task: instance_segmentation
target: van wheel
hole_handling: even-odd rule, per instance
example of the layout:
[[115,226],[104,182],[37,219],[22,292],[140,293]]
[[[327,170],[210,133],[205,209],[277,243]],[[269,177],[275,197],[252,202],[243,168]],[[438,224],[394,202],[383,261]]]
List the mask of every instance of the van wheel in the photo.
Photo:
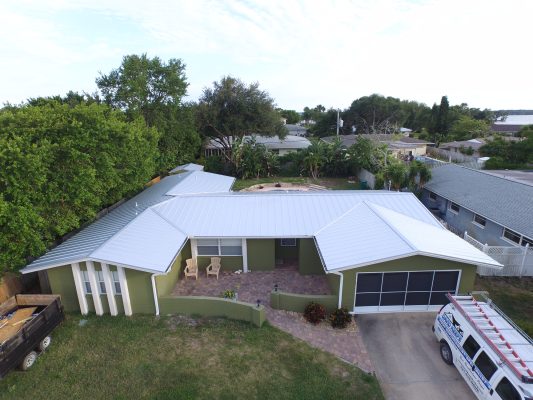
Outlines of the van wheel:
[[20,366],[21,370],[25,371],[32,367],[35,362],[37,358],[37,354],[34,350],[25,356]]
[[453,365],[453,357],[452,352],[448,344],[444,341],[443,340],[440,344],[440,353],[441,357],[445,363],[449,365]]
[[51,338],[50,336],[46,336],[39,344],[38,346],[38,350],[41,352],[43,352],[50,346],[51,342]]

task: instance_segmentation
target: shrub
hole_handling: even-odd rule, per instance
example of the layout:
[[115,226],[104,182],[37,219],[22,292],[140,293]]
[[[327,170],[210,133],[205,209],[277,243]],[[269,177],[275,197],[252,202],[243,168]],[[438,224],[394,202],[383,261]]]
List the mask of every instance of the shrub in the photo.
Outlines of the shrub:
[[223,292],[222,297],[228,299],[234,299],[235,297],[235,291],[233,290],[227,290]]
[[349,313],[347,309],[343,307],[343,308],[338,309],[331,313],[329,319],[332,327],[342,329],[346,327],[351,321],[352,317]]
[[326,318],[326,310],[324,306],[315,302],[311,302],[311,303],[307,305],[304,312],[304,316],[307,321],[313,324],[317,324]]

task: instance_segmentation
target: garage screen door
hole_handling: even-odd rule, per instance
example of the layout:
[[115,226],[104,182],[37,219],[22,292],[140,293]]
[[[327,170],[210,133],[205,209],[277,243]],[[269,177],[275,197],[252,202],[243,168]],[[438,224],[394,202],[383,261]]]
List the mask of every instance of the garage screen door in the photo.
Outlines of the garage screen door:
[[410,311],[439,309],[442,305],[447,303],[446,293],[456,293],[459,277],[459,271],[414,271],[408,272],[362,273],[357,273],[356,283],[355,312],[361,312]]

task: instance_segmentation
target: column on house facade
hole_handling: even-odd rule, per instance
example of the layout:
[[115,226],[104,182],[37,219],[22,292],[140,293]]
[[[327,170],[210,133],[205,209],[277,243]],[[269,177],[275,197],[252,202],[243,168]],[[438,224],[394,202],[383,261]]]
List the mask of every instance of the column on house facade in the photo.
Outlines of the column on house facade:
[[243,272],[247,273],[248,271],[248,265],[247,246],[247,242],[246,238],[242,238],[242,248],[243,266]]
[[81,314],[85,315],[88,314],[88,306],[82,279],[80,270],[79,263],[72,263],[71,266],[77,295],[79,303]]
[[132,311],[129,292],[126,276],[125,271],[123,267],[117,266],[117,270],[119,278],[119,281],[121,289],[121,293],[123,301],[125,315],[130,316],[132,315]]
[[93,262],[91,261],[86,261],[87,270],[90,284],[91,288],[92,296],[96,314],[100,316],[103,315],[103,308],[99,291],[99,288],[97,280]]
[[108,265],[104,263],[101,263],[102,271],[106,290],[107,298],[111,315],[114,316],[118,315],[118,311],[115,297],[113,287],[113,281],[111,272]]

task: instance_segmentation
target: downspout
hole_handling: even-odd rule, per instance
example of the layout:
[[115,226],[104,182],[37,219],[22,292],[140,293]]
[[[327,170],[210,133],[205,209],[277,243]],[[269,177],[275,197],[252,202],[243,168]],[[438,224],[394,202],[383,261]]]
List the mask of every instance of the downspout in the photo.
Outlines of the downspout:
[[158,275],[162,275],[160,274],[152,274],[151,277],[153,293],[155,309],[155,315],[158,316],[159,316],[160,313],[159,308],[158,297],[157,293],[157,289],[155,281],[155,276]]
[[340,309],[342,306],[343,285],[343,273],[341,272],[337,272],[333,271],[330,273],[340,276],[339,288],[338,301],[338,308]]

